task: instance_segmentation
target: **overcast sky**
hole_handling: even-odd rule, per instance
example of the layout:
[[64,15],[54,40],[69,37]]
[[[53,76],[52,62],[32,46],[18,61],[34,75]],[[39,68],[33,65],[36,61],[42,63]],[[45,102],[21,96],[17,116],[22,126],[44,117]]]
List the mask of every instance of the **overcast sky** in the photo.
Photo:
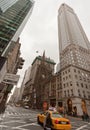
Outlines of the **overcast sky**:
[[[73,8],[79,19],[84,29],[89,40],[90,40],[89,35],[90,37],[90,0],[35,0],[35,4],[33,9],[32,14],[29,19],[21,34],[20,38],[21,46],[21,55],[25,60],[24,67],[23,65],[23,70],[19,71],[19,73],[21,76],[18,86],[19,88],[22,79],[24,75],[25,70],[30,66],[36,56],[41,55],[42,55],[44,50],[45,50],[46,56],[51,58],[52,60],[53,58],[56,63],[60,62],[58,57],[59,53],[58,46],[58,26],[57,22],[58,10],[61,4],[64,3],[68,4],[71,8]],[[37,50],[40,53],[36,53]]]

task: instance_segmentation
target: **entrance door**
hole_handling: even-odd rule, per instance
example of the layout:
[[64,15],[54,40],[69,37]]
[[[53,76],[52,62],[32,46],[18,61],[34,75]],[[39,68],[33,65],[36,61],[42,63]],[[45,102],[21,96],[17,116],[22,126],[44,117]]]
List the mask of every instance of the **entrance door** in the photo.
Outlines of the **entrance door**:
[[71,115],[72,115],[72,101],[73,100],[69,99],[67,101],[68,110],[68,114]]

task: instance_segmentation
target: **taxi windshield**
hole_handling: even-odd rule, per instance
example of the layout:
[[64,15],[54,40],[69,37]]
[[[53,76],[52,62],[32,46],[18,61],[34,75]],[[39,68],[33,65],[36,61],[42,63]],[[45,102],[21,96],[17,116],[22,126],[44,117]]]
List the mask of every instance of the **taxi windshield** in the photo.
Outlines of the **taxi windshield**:
[[52,117],[61,118],[63,117],[58,113],[52,113]]

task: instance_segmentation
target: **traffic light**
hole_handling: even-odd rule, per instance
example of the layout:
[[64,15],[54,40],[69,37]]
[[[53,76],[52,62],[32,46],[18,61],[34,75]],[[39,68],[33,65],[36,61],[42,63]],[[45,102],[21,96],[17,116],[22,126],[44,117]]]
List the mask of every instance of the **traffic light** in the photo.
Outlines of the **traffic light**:
[[23,66],[25,61],[22,57],[20,57],[18,63],[18,69],[22,69]]

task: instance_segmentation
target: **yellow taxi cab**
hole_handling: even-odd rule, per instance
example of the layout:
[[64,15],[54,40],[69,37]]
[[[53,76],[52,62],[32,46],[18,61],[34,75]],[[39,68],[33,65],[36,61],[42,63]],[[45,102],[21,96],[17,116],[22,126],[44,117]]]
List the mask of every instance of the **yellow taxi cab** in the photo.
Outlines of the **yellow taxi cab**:
[[43,124],[47,115],[48,112],[50,112],[53,126],[52,125],[52,129],[57,130],[71,130],[71,125],[69,119],[67,119],[62,116],[57,112],[51,111],[45,111],[47,112],[42,112],[42,113],[37,115],[37,120],[38,124]]

